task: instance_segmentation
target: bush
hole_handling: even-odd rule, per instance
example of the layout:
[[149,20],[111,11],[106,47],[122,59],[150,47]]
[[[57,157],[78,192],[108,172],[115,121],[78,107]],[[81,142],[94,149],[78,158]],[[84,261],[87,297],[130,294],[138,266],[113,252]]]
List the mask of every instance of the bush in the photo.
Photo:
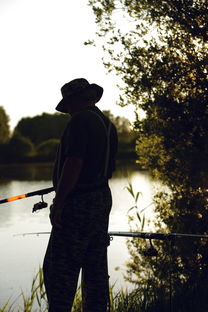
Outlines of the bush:
[[27,138],[17,133],[10,139],[8,146],[7,147],[7,151],[6,151],[8,158],[8,160],[19,160],[32,155],[34,154],[34,146],[32,142]]
[[54,159],[56,154],[59,142],[59,140],[57,139],[51,139],[47,140],[38,145],[37,150],[38,155],[49,158],[50,159]]

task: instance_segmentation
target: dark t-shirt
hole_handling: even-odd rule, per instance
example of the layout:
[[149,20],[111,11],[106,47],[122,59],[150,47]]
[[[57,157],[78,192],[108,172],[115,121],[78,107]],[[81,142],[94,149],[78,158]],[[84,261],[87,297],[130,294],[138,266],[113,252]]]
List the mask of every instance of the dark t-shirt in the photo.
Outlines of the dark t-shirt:
[[[56,188],[66,156],[67,157],[75,156],[83,159],[83,165],[77,185],[83,185],[100,184],[98,183],[104,179],[104,170],[106,157],[107,141],[107,131],[110,121],[96,106],[87,108],[88,109],[78,112],[71,117],[62,137],[59,147],[55,163],[53,178],[54,187]],[[108,165],[107,176],[105,179],[110,179],[115,168],[115,159],[117,151],[118,140],[115,126],[111,124],[109,140],[110,148]]]

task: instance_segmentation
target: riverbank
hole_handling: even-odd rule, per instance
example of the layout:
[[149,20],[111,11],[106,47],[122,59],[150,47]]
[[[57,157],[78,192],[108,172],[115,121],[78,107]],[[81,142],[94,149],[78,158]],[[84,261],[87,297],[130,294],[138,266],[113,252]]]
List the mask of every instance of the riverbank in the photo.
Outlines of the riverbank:
[[[55,158],[55,154],[46,155],[42,155],[38,154],[27,156],[21,156],[15,157],[15,153],[14,155],[5,155],[5,157],[0,157],[0,164],[20,164],[25,163],[23,164],[30,163],[48,163],[53,162]],[[136,160],[137,158],[136,152],[132,149],[126,149],[128,150],[123,150],[118,152],[117,156],[117,160],[120,161]]]
[[[26,162],[6,163],[0,164],[0,182],[2,181],[14,179],[23,180],[41,180],[44,178],[43,177],[48,180],[51,180],[54,162],[50,161],[51,162]],[[123,171],[136,170],[142,171],[143,169],[140,168],[136,162],[136,160],[132,158],[129,158],[125,159],[117,159],[116,164],[117,169],[120,170],[122,169]],[[115,171],[114,175],[118,174]]]

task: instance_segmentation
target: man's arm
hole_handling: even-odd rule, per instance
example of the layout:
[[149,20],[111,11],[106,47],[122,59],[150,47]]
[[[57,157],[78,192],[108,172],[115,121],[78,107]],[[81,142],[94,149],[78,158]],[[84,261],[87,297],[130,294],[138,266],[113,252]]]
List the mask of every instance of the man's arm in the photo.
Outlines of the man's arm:
[[83,165],[83,161],[81,158],[75,157],[67,157],[65,160],[61,174],[61,176],[56,190],[56,194],[51,212],[50,216],[51,222],[52,225],[59,228],[62,226],[61,221],[63,203],[68,194],[73,190],[78,180]]

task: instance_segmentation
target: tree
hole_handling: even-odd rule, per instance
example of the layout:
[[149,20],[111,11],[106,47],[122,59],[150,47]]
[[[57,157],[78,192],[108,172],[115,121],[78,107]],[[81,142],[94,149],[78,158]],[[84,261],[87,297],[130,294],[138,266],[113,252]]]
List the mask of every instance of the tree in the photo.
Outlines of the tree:
[[127,118],[119,116],[115,116],[108,110],[109,111],[104,110],[103,113],[113,122],[116,127],[118,135],[118,153],[117,157],[118,159],[122,159],[127,158],[129,161],[130,157],[134,159],[136,155],[135,150],[135,146],[136,134],[133,130],[130,122]]
[[131,128],[131,124],[130,122],[127,118],[119,116],[114,116],[111,112],[110,110],[104,110],[103,113],[115,124],[118,134],[130,133],[132,129]]
[[[42,113],[44,114],[32,117],[25,117],[20,120],[14,130],[14,133],[19,134],[27,138],[34,143],[36,148],[39,155],[53,159],[52,154],[54,154],[57,146],[57,143],[63,133],[67,123],[68,123],[69,119],[68,115],[61,114],[57,113],[53,114]],[[135,154],[135,148],[134,143],[135,139],[135,135],[131,129],[131,125],[128,119],[124,117],[119,116],[115,116],[109,111],[104,111],[104,114],[108,116],[116,126],[118,132],[119,138],[119,150],[125,157],[129,157],[130,153],[134,156]]]
[[37,153],[40,155],[45,157],[50,160],[54,160],[55,158],[59,143],[59,140],[57,139],[50,139],[48,140],[43,142],[38,145],[37,149]]
[[[207,54],[208,42],[208,5],[206,0],[164,0],[159,2],[155,0],[113,0],[103,1],[89,0],[96,17],[96,21],[100,29],[98,35],[105,40],[104,45],[105,53],[104,64],[110,71],[114,70],[121,78],[123,83],[120,101],[122,105],[134,103],[136,114],[139,107],[145,111],[146,117],[140,121],[138,114],[135,126],[138,133],[137,148],[138,162],[147,168],[165,184],[169,187],[170,193],[157,193],[155,199],[158,216],[158,229],[162,226],[164,231],[207,233],[207,189],[208,137],[208,59]],[[175,298],[179,298],[183,289],[190,289],[189,298],[183,311],[187,311],[188,301],[193,303],[194,293],[194,287],[203,290],[207,276],[207,256],[203,241],[189,241],[184,244],[177,242],[173,249],[177,256],[174,266],[174,279],[173,290]],[[137,250],[142,244],[134,241],[129,247],[133,259],[129,264],[130,269],[128,278],[132,281],[135,272],[137,279],[137,283],[149,284],[152,280],[155,287],[167,286],[167,270],[170,252],[166,243],[158,243],[160,266],[156,265],[156,260],[138,257]],[[207,311],[206,294],[202,291],[197,291],[200,305],[194,309],[200,311]],[[139,269],[139,265],[144,265],[146,275]],[[151,271],[153,277],[148,277]]]
[[[150,143],[155,134],[160,138],[159,147],[155,145],[156,149],[161,147],[162,151],[167,151],[165,157],[158,156],[158,160],[155,164],[155,169],[160,177],[168,183],[171,183],[173,171],[168,169],[173,167],[178,168],[177,173],[179,185],[191,172],[190,180],[195,175],[200,179],[203,174],[207,158],[207,143],[208,133],[203,133],[207,126],[208,119],[207,102],[207,90],[208,86],[207,77],[207,37],[206,32],[207,22],[206,15],[208,10],[205,1],[191,1],[187,0],[163,1],[159,7],[157,1],[122,1],[95,1],[88,1],[92,6],[97,18],[97,22],[100,27],[100,35],[108,39],[104,46],[111,58],[111,63],[104,59],[104,63],[109,70],[115,70],[124,83],[123,92],[121,99],[121,104],[134,103],[136,112],[138,107],[142,108],[146,114],[146,118],[141,121],[137,118],[136,128],[140,131],[141,136],[138,144],[150,138]],[[127,33],[117,28],[116,20],[122,17],[122,13],[126,18],[119,21],[120,26],[127,19],[132,28]],[[187,157],[191,149],[192,158],[188,164]],[[178,176],[181,167],[185,168]],[[180,158],[180,162],[176,161]]]
[[60,138],[69,119],[68,115],[58,113],[52,114],[43,113],[42,115],[38,115],[33,117],[27,117],[23,118],[20,120],[15,128],[14,132],[16,132],[20,134],[25,137],[29,138],[35,145],[37,145],[41,143],[50,139],[60,139]]
[[7,160],[18,161],[23,159],[28,156],[31,156],[34,152],[34,147],[32,143],[27,137],[23,137],[23,136],[17,133],[15,133],[10,140],[8,146],[7,150],[8,158]]
[[4,108],[1,105],[0,107],[0,144],[6,144],[9,139],[10,134],[9,123],[9,118],[6,113]]

